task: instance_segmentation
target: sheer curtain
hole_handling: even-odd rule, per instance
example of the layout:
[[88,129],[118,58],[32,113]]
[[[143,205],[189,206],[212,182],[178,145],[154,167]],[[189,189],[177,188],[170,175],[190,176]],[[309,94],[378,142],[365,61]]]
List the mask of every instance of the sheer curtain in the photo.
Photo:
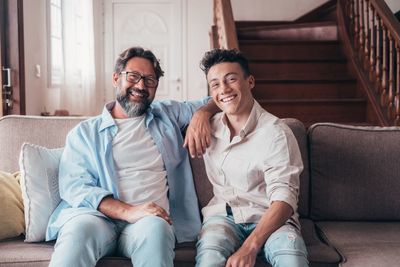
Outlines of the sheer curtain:
[[71,115],[97,115],[99,112],[99,98],[96,92],[96,76],[94,36],[93,13],[93,4],[92,0],[62,0],[63,48],[64,64],[64,78],[60,88],[60,105],[63,109],[67,109]]

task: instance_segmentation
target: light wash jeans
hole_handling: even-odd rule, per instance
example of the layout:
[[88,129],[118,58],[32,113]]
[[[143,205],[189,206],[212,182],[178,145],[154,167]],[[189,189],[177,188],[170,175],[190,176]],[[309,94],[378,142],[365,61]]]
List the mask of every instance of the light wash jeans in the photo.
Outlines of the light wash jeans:
[[[224,267],[228,258],[236,251],[238,250],[245,240],[255,228],[257,224],[251,223],[235,224],[232,215],[226,216],[214,216],[207,219],[203,224],[197,245],[196,267]],[[261,257],[274,267],[308,267],[307,252],[302,236],[296,228],[288,224],[285,224],[271,235],[267,240],[263,248],[257,256]]]
[[165,220],[155,216],[147,216],[132,224],[125,223],[121,221],[114,221],[98,216],[85,214],[77,216],[66,223],[60,230],[55,246],[55,250],[51,257],[51,261],[49,266],[54,267],[94,267],[99,259],[107,255],[116,254],[130,258],[134,267],[173,267],[175,238],[172,226],[168,224]]

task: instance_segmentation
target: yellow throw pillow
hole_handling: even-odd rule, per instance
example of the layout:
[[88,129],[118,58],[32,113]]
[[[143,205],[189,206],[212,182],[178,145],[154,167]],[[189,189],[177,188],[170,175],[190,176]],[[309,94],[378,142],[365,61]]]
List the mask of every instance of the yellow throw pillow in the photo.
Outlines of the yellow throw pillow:
[[0,201],[1,205],[0,214],[0,240],[4,239],[18,236],[23,233],[25,228],[24,217],[24,210],[21,189],[18,181],[19,177],[19,173],[11,174],[6,172],[0,171]]

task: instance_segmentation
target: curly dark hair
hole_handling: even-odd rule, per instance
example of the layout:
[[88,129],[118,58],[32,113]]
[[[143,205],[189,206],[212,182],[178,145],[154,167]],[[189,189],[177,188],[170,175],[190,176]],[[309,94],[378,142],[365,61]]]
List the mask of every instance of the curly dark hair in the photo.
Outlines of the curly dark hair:
[[244,73],[245,77],[247,77],[250,75],[250,71],[248,61],[246,57],[239,51],[235,49],[227,50],[229,49],[214,49],[205,53],[205,54],[200,63],[200,67],[204,72],[207,75],[211,67],[217,64],[226,62],[237,63],[239,64]]
[[132,47],[127,49],[120,54],[116,60],[114,68],[114,73],[119,73],[125,69],[127,63],[131,58],[138,57],[144,58],[149,60],[152,64],[153,65],[155,74],[157,79],[164,75],[164,71],[161,68],[159,61],[155,56],[152,51],[143,49],[142,47]]

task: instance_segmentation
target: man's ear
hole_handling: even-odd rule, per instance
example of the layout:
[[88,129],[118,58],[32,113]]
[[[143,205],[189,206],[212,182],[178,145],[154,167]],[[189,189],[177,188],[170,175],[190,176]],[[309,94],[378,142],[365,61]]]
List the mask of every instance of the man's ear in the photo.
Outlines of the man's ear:
[[255,86],[255,79],[253,75],[251,75],[248,77],[248,81],[250,90],[252,90]]
[[112,78],[113,82],[113,86],[116,87],[118,87],[118,84],[119,74],[115,72],[113,72],[113,76]]

